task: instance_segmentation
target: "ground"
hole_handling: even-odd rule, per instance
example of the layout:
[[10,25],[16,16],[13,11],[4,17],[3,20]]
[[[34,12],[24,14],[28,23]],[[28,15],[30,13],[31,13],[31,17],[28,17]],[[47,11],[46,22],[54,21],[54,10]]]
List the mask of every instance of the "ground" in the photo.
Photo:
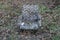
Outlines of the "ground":
[[[59,20],[60,16],[60,5],[59,4],[60,2],[58,2],[59,0],[54,4],[52,1],[50,1],[46,0],[48,1],[40,0],[35,1],[37,0],[0,0],[0,40],[59,40],[60,38],[60,18]],[[23,4],[35,4],[39,5],[39,9],[40,13],[42,16],[42,26],[36,33],[28,31],[26,31],[20,32],[19,29],[18,30],[16,23],[17,25],[16,21],[17,23],[18,15],[19,17],[21,13],[21,9]],[[50,3],[50,4],[49,5],[49,3]]]

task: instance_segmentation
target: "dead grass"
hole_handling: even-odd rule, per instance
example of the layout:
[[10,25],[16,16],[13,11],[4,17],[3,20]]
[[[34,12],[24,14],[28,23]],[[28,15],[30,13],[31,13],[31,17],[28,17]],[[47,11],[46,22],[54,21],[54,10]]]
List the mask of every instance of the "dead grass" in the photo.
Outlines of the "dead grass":
[[[41,12],[41,15],[42,15],[42,29],[41,30],[39,29],[36,34],[37,36],[41,37],[41,39],[43,40],[43,39],[46,40],[46,39],[48,40],[52,38],[52,40],[59,40],[60,39],[60,19],[59,18],[60,18],[60,5],[55,7],[55,8],[52,9],[49,9],[49,7],[44,4],[40,4],[40,1],[39,0],[35,2],[35,1],[32,1],[32,0],[27,1],[29,0],[23,1],[21,0],[19,1],[19,0],[17,1],[17,0],[4,0],[4,1],[0,0],[0,40],[19,40],[20,39],[20,36],[21,34],[19,36],[17,30],[20,30],[17,28],[16,23],[17,22],[17,19],[18,17],[21,14],[21,8],[23,4],[28,3],[32,4],[33,3],[33,4],[38,4],[40,8],[39,9],[40,12]],[[22,39],[21,40],[24,38],[25,38],[26,34],[25,32],[23,33],[24,35],[21,35],[25,37],[21,37]],[[28,32],[28,35],[32,36],[31,35],[35,35]],[[49,37],[46,37],[47,33]],[[43,36],[45,36],[43,37]],[[43,2],[43,1],[42,1]],[[25,35],[25,36],[24,36]],[[39,35],[40,35],[40,36]],[[27,36],[28,37],[28,36]],[[36,37],[36,36],[35,36]],[[45,38],[44,38],[45,37]]]

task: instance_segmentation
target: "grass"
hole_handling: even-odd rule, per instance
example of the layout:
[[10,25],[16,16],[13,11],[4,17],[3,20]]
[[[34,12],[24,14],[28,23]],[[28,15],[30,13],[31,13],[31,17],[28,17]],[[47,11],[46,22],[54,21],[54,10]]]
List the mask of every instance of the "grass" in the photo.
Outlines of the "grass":
[[[11,34],[8,35],[9,37],[7,38],[7,40],[9,39],[9,40],[18,40],[19,38],[18,38],[18,35],[16,34],[16,31],[13,30],[17,30],[15,29],[15,25],[17,21],[17,17],[21,14],[21,10],[20,10],[20,7],[15,7],[15,6],[12,6],[8,4],[4,4],[4,3],[0,2],[0,11],[2,11],[3,15],[1,14],[0,15],[2,15],[1,17],[0,20],[3,20],[0,22],[0,31],[3,31],[3,30],[10,30],[10,31],[8,31],[8,33],[11,31]],[[48,8],[47,6],[41,4],[41,5],[39,5],[40,8],[39,8],[39,10],[41,14],[43,19],[44,18],[44,20],[42,22],[43,28],[44,26],[47,26],[51,32],[55,32],[57,35],[56,35],[52,37],[52,40],[59,40],[60,39],[60,35],[57,34],[60,32],[59,30],[60,30],[60,21],[59,21],[60,19],[59,19],[60,18],[60,5],[59,6],[57,6],[55,8],[51,10],[51,9]],[[5,37],[8,36],[5,34],[6,36],[3,37],[3,38]],[[57,32],[59,32],[57,33]],[[2,35],[0,34],[0,35]],[[5,32],[6,33],[6,32]]]
[[[42,15],[43,17],[44,15],[43,25],[49,27],[50,32],[54,32],[52,33],[56,32],[54,33],[58,34],[59,33],[60,34],[60,30],[59,32],[60,28],[60,24],[59,26],[60,22],[59,19],[60,21],[59,17],[60,19],[60,5],[57,6],[53,9],[52,10],[47,8],[47,7],[43,5],[41,6],[40,7],[40,11]],[[54,35],[52,38],[52,40],[60,40],[60,35],[58,35]],[[46,13],[47,12],[49,13]],[[51,13],[50,14],[50,12],[51,12]],[[48,14],[48,15],[47,16],[47,14]],[[59,22],[59,23],[58,24],[58,22]],[[57,33],[57,32],[58,32],[58,33]]]

